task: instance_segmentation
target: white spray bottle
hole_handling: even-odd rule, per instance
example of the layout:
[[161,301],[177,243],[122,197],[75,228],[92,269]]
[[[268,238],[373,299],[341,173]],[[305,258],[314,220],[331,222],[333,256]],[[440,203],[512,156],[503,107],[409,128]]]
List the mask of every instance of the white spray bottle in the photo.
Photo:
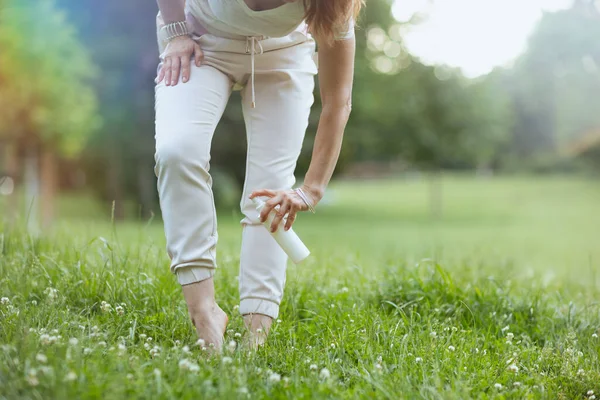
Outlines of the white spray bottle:
[[[288,231],[284,231],[284,219],[280,224],[276,232],[271,232],[270,228],[275,216],[274,209],[267,217],[266,221],[263,224],[271,234],[276,241],[284,251],[295,264],[298,264],[310,255],[310,251],[304,244],[291,227]],[[252,199],[259,214],[265,205],[265,202],[258,198]]]

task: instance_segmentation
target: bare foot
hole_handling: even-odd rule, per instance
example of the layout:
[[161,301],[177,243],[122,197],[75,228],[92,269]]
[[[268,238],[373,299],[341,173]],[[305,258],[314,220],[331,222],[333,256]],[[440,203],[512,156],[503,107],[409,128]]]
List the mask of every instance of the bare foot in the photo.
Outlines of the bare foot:
[[214,298],[214,283],[212,278],[199,282],[182,286],[183,293],[187,304],[190,317],[193,323],[196,328],[199,339],[204,340],[204,347],[217,351],[221,350],[223,343],[225,330],[228,322],[228,318],[224,311],[219,307]]
[[244,345],[253,350],[257,349],[265,343],[273,321],[272,317],[260,314],[248,314],[243,316],[245,325],[248,330]]
[[223,345],[224,335],[228,321],[228,318],[225,312],[214,302],[211,307],[208,307],[204,309],[196,309],[193,311],[190,310],[190,316],[195,327],[199,338],[200,339],[204,340],[204,347],[209,350],[212,349],[217,352],[219,352]]

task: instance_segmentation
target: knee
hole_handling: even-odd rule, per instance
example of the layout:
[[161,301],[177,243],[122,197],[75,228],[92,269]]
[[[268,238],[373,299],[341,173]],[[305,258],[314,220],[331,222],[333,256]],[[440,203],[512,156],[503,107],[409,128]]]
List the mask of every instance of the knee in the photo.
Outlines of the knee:
[[184,138],[188,135],[174,135],[165,140],[157,140],[155,155],[156,167],[159,169],[165,168],[172,169],[179,169],[192,167],[204,169],[207,169],[209,159],[208,150],[200,148],[198,144]]

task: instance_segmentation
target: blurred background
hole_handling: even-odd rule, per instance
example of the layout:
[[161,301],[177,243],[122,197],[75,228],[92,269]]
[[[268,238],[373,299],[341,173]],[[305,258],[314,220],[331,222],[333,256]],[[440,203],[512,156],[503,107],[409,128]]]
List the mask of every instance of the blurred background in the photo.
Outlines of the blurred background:
[[[369,0],[359,22],[353,109],[335,179],[343,184],[337,191],[334,184],[323,203],[334,204],[344,192],[351,198],[361,183],[377,181],[380,188],[395,187],[385,197],[391,206],[415,194],[404,216],[421,215],[428,219],[443,219],[451,208],[468,215],[488,200],[465,201],[465,194],[481,191],[478,182],[503,181],[489,193],[518,192],[543,179],[547,188],[568,192],[568,181],[596,182],[600,173],[600,0]],[[158,58],[155,31],[156,2],[147,0],[0,0],[0,209],[7,220],[26,219],[32,225],[49,226],[57,220],[95,218],[146,221],[160,214],[155,186],[154,165],[154,81]],[[217,205],[223,214],[237,211],[243,181],[246,144],[239,95],[234,93],[215,136],[212,152],[212,169]],[[296,174],[300,180],[308,166],[320,110],[318,95]],[[418,182],[418,189],[397,182]],[[535,197],[542,203],[552,195]]]

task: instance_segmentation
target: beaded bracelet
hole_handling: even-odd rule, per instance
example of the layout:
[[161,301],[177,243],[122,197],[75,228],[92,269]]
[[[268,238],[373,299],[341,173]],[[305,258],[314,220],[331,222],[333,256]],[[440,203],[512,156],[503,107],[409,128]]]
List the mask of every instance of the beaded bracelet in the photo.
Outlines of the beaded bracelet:
[[308,207],[310,212],[314,214],[315,212],[314,206],[312,204],[308,199],[308,198],[302,189],[303,188],[296,188],[295,191]]
[[190,34],[186,21],[179,21],[172,23],[166,25],[161,28],[161,34],[166,42],[170,42],[172,40],[177,37],[189,35]]

